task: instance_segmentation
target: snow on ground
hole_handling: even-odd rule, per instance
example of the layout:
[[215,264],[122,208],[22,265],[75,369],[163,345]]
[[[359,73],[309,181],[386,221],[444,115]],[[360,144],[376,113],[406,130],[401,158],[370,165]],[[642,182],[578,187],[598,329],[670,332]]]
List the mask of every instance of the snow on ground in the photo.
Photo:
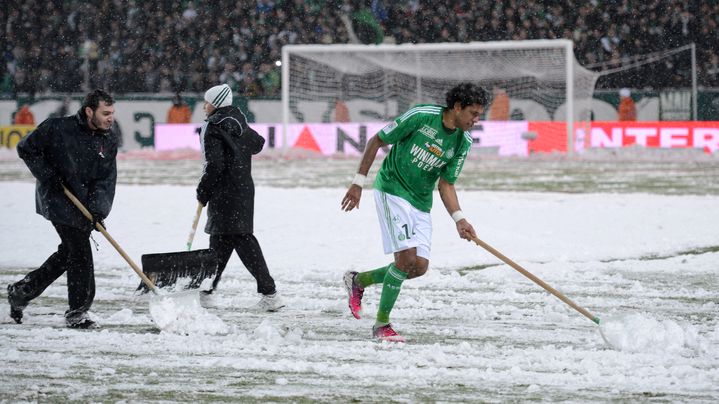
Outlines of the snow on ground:
[[[149,295],[134,295],[139,278],[100,234],[94,232],[97,293],[92,313],[101,328],[85,331],[65,329],[63,315],[67,302],[64,277],[28,306],[24,323],[16,326],[9,317],[4,286],[0,306],[0,355],[5,358],[0,383],[0,401],[310,401],[528,401],[667,401],[716,402],[719,398],[719,331],[717,327],[719,266],[719,195],[661,195],[642,193],[563,193],[460,190],[460,203],[479,233],[479,237],[601,319],[605,341],[599,327],[479,247],[459,239],[438,197],[432,213],[434,228],[431,268],[426,276],[405,283],[392,317],[397,329],[408,338],[407,344],[376,343],[369,338],[380,294],[377,287],[366,289],[364,318],[356,321],[349,313],[341,278],[344,271],[374,269],[391,261],[382,254],[371,191],[365,192],[360,210],[345,214],[338,209],[345,188],[259,186],[256,193],[256,233],[287,307],[276,314],[259,313],[249,309],[257,300],[254,282],[236,257],[232,257],[218,293],[201,299],[204,313],[192,312],[193,318],[206,326],[161,331],[152,320]],[[158,177],[153,185],[135,185],[121,174],[114,210],[106,222],[109,232],[138,263],[143,253],[182,251],[195,209],[194,185],[156,185],[165,181]],[[49,223],[34,213],[33,183],[5,177],[0,186],[0,285],[18,280],[53,252],[59,240]],[[265,163],[254,176],[292,176]],[[207,235],[198,231],[194,248],[208,246]],[[152,161],[132,163],[133,170],[152,170]]]

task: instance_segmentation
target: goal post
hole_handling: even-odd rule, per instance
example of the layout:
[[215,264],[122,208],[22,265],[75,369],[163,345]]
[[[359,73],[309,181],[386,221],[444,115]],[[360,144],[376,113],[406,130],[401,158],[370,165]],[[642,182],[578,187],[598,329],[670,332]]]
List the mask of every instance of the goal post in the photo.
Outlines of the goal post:
[[572,41],[560,39],[458,43],[379,45],[342,44],[320,45],[287,45],[282,48],[282,103],[283,145],[287,145],[287,131],[290,124],[301,122],[333,122],[337,115],[335,106],[338,101],[346,103],[351,121],[390,120],[416,103],[437,103],[443,105],[446,91],[457,83],[468,81],[481,85],[491,91],[502,91],[509,95],[511,116],[506,119],[566,122],[562,129],[567,152],[571,154],[575,150],[574,128],[577,121],[588,121],[591,101],[597,74],[581,67],[574,56]]

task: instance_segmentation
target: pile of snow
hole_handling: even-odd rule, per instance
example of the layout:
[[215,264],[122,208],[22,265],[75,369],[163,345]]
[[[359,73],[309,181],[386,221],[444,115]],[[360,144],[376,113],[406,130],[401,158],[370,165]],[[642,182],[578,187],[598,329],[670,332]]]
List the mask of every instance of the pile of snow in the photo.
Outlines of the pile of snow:
[[163,331],[178,334],[195,334],[224,335],[229,332],[229,327],[217,316],[210,313],[200,305],[198,292],[194,291],[192,292],[183,292],[172,294],[155,296],[151,297],[149,311],[156,325]]
[[658,320],[647,315],[633,313],[610,317],[601,321],[600,330],[606,342],[616,349],[629,352],[655,352],[670,351],[677,352],[685,348],[701,351],[702,342],[695,327],[689,324],[681,325],[671,320]]

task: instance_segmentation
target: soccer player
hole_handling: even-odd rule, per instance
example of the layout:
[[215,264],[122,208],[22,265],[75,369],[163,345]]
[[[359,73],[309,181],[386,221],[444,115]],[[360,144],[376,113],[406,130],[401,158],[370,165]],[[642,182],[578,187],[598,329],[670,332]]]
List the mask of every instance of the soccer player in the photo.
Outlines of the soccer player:
[[437,183],[443,204],[455,222],[458,236],[469,241],[476,237],[475,231],[461,211],[454,184],[460,173],[472,144],[471,138],[468,132],[481,117],[491,97],[485,89],[470,83],[463,83],[449,90],[446,96],[446,106],[426,104],[415,106],[386,126],[370,139],[364,152],[357,174],[341,202],[343,211],[350,211],[359,205],[366,176],[380,148],[388,144],[393,145],[383,162],[374,183],[374,194],[385,253],[394,253],[394,261],[389,265],[365,272],[346,272],[343,279],[349,296],[349,309],[357,320],[361,315],[361,304],[364,288],[374,284],[383,284],[376,321],[373,327],[373,337],[380,340],[403,342],[404,338],[393,329],[390,320],[390,313],[398,297],[403,281],[421,276],[426,273],[429,265],[432,227],[430,214],[434,188]]

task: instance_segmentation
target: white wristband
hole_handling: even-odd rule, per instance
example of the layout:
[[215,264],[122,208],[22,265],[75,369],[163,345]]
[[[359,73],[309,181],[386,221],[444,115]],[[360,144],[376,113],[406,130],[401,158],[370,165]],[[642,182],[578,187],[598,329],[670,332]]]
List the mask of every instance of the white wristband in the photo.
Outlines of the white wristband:
[[463,219],[467,218],[466,217],[461,210],[454,211],[451,215],[452,218],[455,222],[456,223]]
[[357,173],[354,177],[351,184],[359,186],[361,189],[364,186],[367,176],[359,173]]

